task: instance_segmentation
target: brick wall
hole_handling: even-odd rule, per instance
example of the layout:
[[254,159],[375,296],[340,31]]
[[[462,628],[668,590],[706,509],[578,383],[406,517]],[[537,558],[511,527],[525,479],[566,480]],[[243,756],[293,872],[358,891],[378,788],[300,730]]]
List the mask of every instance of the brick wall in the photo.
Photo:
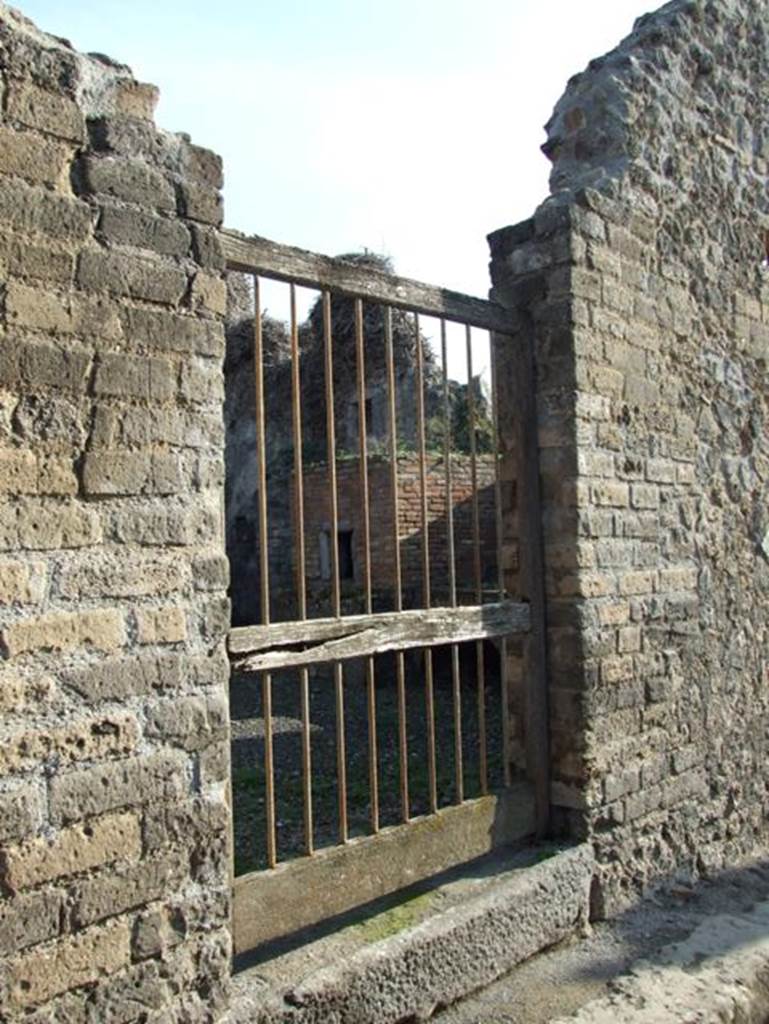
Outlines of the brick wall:
[[519,342],[535,342],[548,621],[553,805],[560,830],[592,837],[600,859],[594,908],[598,914],[616,911],[656,878],[715,870],[749,852],[766,834],[766,740],[769,721],[767,598],[769,591],[769,466],[767,364],[769,357],[769,288],[767,277],[766,3],[675,3],[641,21],[628,41],[571,82],[548,127],[553,195],[529,221],[491,236],[494,296],[522,315]]
[[221,162],[182,137],[160,133],[151,120],[157,92],[106,61],[82,57],[0,4],[0,599],[0,1014],[7,1021],[210,1021],[222,1004],[229,957],[226,781],[228,768],[225,633],[228,624],[227,569],[221,542],[223,308],[225,298],[216,228],[221,218]]
[[[401,456],[398,460],[399,528],[402,584],[406,606],[422,607],[422,506],[419,461],[416,456]],[[369,466],[369,489],[371,505],[371,552],[373,585],[384,605],[391,608],[394,583],[392,498],[390,463],[373,457]],[[466,604],[475,602],[473,587],[472,476],[470,456],[453,455],[451,463],[456,572],[459,596]],[[448,601],[448,551],[444,457],[431,455],[426,462],[427,503],[431,585],[434,603]],[[316,601],[322,602],[330,584],[323,582],[320,559],[320,534],[330,528],[329,490],[326,465],[307,468],[304,483],[308,586]],[[342,587],[348,597],[359,593],[363,582],[364,552],[359,460],[349,459],[337,463],[339,530],[352,530],[354,579]],[[495,587],[496,556],[494,456],[477,455],[477,471],[482,577],[486,586]]]

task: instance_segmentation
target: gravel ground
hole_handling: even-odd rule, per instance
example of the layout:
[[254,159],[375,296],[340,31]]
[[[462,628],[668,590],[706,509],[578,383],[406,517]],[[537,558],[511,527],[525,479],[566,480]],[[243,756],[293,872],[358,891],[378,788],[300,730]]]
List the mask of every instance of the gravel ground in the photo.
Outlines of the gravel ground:
[[[264,740],[261,685],[259,676],[233,673],[231,689],[233,790],[235,833],[236,874],[266,867],[265,847]],[[278,854],[280,861],[301,855],[304,850],[300,683],[298,671],[278,673],[273,676],[273,718]],[[325,665],[314,670],[310,677],[311,735],[313,778],[314,837],[317,848],[338,842],[336,743],[336,708],[332,670]],[[370,831],[370,803],[367,702],[364,664],[352,662],[345,668],[345,726],[349,835],[365,834]],[[393,657],[376,658],[378,771],[381,826],[400,822],[397,700]],[[424,688],[420,654],[407,657],[407,723],[409,776],[412,817],[428,810],[427,737]],[[454,732],[449,649],[435,648],[434,660],[438,803],[442,806],[455,801]],[[479,796],[477,692],[474,645],[465,645],[462,654],[462,720],[465,797]],[[492,648],[487,653],[485,696],[490,786],[495,789],[501,785],[501,712],[498,671]]]

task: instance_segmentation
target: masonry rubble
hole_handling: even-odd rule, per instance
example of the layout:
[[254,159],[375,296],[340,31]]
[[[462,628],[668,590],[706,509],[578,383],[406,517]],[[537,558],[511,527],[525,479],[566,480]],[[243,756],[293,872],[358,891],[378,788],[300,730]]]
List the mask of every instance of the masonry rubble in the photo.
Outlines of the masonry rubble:
[[[156,90],[102,57],[82,56],[0,3],[0,278],[0,749],[0,1016],[12,1022],[217,1022],[226,1016],[230,970],[227,658],[228,568],[223,542],[225,286],[220,234],[222,170],[219,157],[153,125]],[[769,40],[767,0],[676,0],[641,21],[619,48],[572,80],[547,129],[553,193],[530,220],[491,235],[493,298],[511,310],[516,335],[500,347],[501,430],[509,429],[509,356],[513,346],[534,345],[546,590],[553,823],[557,836],[590,840],[598,857],[592,913],[614,914],[660,877],[712,871],[765,843],[769,674],[767,625],[769,504],[768,396],[769,286],[766,276]],[[508,473],[504,504],[512,536],[519,495]]]

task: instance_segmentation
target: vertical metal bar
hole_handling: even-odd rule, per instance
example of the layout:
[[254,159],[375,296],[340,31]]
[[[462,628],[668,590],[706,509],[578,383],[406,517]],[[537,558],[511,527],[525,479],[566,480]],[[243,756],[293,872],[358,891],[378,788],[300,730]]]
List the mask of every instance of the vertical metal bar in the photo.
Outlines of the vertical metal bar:
[[[472,512],[473,556],[473,573],[475,598],[476,604],[481,604],[483,599],[481,567],[480,518],[478,494],[477,463],[476,416],[471,328],[466,324],[466,352],[468,383],[468,426],[471,461]],[[485,693],[485,658],[483,641],[476,641],[477,706],[479,729],[479,770],[481,791],[484,795],[488,790],[488,771]]]
[[[452,474],[451,465],[451,412],[449,396],[447,360],[447,341],[445,320],[440,319],[444,426],[444,464],[449,594],[450,607],[457,607],[455,545],[454,536]],[[451,644],[454,743],[455,789],[456,802],[461,803],[464,798],[464,770],[463,766],[461,684],[459,649],[457,644]]]
[[[393,582],[395,611],[402,611],[402,582],[399,519],[399,495],[396,404],[396,389],[392,329],[392,309],[384,306],[383,317],[388,393],[388,422],[390,446],[390,478],[393,544]],[[396,653],[396,675],[398,714],[399,752],[399,777],[402,821],[407,822],[410,817],[410,806],[408,768],[408,750],[406,712],[405,671],[404,655],[400,651]]]
[[[367,428],[363,312],[362,299],[356,299],[355,304],[356,366],[358,404],[360,489],[362,514],[364,561],[363,571],[364,581],[365,611],[370,615],[372,611],[372,580],[370,510],[368,476]],[[373,656],[366,659],[367,710],[368,718],[368,749],[371,816],[371,826],[374,833],[379,832],[379,800],[378,791],[375,675]]]
[[[255,417],[256,421],[260,582],[261,618],[263,624],[268,624],[270,619],[269,558],[266,476],[266,453],[262,327],[259,277],[254,275],[254,299],[255,303],[254,326]],[[265,673],[262,677],[262,702],[265,748],[265,800],[267,860],[269,868],[275,867],[277,860],[272,713],[272,691],[271,674]]]
[[[328,480],[330,497],[330,542],[332,585],[332,614],[338,618],[341,613],[340,573],[338,539],[338,508],[333,371],[333,353],[331,299],[329,291],[325,290],[322,295],[324,349]],[[343,668],[338,661],[334,666],[334,683],[336,702],[336,738],[339,832],[340,842],[345,843],[348,837],[347,816],[347,797]]]
[[[294,456],[294,508],[297,606],[298,618],[303,621],[306,617],[306,576],[303,474],[300,360],[295,285],[290,283],[291,368],[292,372],[292,425]],[[310,734],[309,672],[304,666],[300,671],[300,681],[302,736],[303,815],[306,854],[311,855],[314,851],[314,840],[312,794],[312,768]]]
[[[495,466],[495,522],[498,599],[502,601],[506,596],[503,555],[503,525],[501,479],[501,460],[498,397],[497,352],[494,337],[489,333],[489,339],[491,370],[491,391],[493,435],[493,447]],[[510,787],[512,780],[508,663],[506,638],[500,640],[500,679],[501,687],[504,785]]]
[[[421,337],[419,315],[414,313],[414,322],[416,358],[416,402],[421,508],[423,597],[424,608],[430,608],[431,602],[428,504],[427,489],[424,397],[424,363],[423,342]],[[435,812],[438,806],[437,789],[433,664],[432,649],[424,648],[426,717],[427,726],[429,805],[431,812]]]

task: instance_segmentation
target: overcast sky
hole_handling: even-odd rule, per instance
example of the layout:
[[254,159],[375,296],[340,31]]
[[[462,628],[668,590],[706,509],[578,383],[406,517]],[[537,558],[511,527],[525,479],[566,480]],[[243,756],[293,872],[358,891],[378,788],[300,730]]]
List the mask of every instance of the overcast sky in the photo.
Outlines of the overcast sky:
[[43,29],[68,37],[80,50],[103,52],[130,65],[139,78],[161,86],[157,122],[224,156],[226,221],[230,227],[331,254],[366,248],[389,253],[399,273],[478,294],[487,291],[487,232],[528,217],[547,194],[548,163],[538,150],[544,139],[543,126],[570,76],[619,42],[653,0],[365,0],[99,0],[21,0],[17,5]]

